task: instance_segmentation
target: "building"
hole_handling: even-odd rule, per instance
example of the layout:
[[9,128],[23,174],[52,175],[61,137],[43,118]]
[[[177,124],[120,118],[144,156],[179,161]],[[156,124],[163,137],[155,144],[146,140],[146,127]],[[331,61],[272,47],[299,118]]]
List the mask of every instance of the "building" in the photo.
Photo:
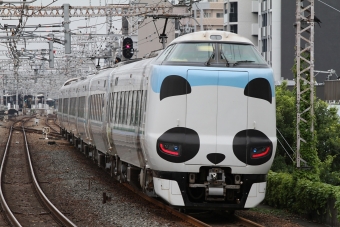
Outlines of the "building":
[[[295,23],[296,1],[270,0],[225,0],[224,9],[225,13],[224,18],[224,30],[235,32],[250,39],[253,43],[257,43],[258,49],[273,69],[276,82],[285,79],[293,80],[294,76],[291,70],[294,64],[295,54]],[[336,0],[328,0],[326,4],[320,1],[315,0],[315,15],[321,20],[321,24],[315,24],[315,40],[314,44],[315,70],[326,71],[333,69],[337,71],[339,76],[340,68],[339,60],[340,54],[340,45],[337,44],[340,39],[340,23],[337,23],[340,15],[340,1]],[[329,75],[325,74],[319,74],[315,77],[318,83],[322,83],[327,80]],[[335,77],[329,79],[337,79]],[[256,32],[256,26],[258,31]]]

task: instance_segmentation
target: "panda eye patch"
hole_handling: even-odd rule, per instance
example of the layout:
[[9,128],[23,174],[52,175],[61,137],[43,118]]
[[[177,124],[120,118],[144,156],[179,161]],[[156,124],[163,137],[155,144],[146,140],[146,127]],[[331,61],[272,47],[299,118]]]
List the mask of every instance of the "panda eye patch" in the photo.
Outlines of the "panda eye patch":
[[181,95],[190,94],[191,92],[191,87],[188,81],[184,78],[180,76],[175,75],[171,75],[169,76],[168,76],[163,80],[160,91],[160,100],[164,99],[168,97]]
[[270,103],[272,103],[272,92],[270,84],[268,80],[263,78],[258,78],[251,80],[246,86],[244,90],[244,95],[250,97],[262,99],[267,101]]

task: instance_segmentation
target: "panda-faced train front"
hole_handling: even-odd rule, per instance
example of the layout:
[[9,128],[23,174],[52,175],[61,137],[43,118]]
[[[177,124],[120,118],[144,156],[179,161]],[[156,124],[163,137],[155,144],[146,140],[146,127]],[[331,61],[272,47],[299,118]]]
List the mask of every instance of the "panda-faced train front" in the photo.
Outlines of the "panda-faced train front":
[[[221,206],[237,208],[251,206],[264,198],[265,178],[274,158],[276,146],[275,120],[275,102],[272,70],[251,50],[252,46],[243,44],[226,44],[211,42],[186,42],[185,45],[175,44],[164,51],[167,56],[160,56],[155,62],[150,80],[150,89],[146,126],[146,146],[148,163],[158,177],[154,177],[156,193],[174,205],[196,206],[203,201],[217,203]],[[164,181],[169,181],[173,190],[179,194],[165,193],[160,185],[164,185]],[[187,52],[196,52],[190,57],[183,57],[179,51]],[[245,195],[252,193],[256,195],[253,200]],[[245,58],[241,51],[250,55]]]

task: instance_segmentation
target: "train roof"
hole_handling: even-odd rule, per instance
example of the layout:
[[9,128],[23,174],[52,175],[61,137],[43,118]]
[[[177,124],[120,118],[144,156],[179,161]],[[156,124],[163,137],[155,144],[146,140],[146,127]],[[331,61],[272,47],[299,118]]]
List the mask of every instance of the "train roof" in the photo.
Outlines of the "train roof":
[[179,37],[173,40],[170,44],[184,42],[195,41],[193,42],[202,41],[227,42],[231,42],[244,43],[254,45],[250,40],[239,35],[234,33],[225,31],[210,30],[208,31],[201,31],[187,34]]

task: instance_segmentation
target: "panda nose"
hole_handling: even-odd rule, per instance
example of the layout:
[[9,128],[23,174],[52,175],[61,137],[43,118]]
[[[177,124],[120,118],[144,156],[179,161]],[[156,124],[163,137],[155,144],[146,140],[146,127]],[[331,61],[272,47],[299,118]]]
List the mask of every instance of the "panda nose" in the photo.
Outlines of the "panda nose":
[[211,162],[216,165],[217,164],[221,163],[225,158],[225,155],[220,153],[211,153],[207,155],[207,159]]

